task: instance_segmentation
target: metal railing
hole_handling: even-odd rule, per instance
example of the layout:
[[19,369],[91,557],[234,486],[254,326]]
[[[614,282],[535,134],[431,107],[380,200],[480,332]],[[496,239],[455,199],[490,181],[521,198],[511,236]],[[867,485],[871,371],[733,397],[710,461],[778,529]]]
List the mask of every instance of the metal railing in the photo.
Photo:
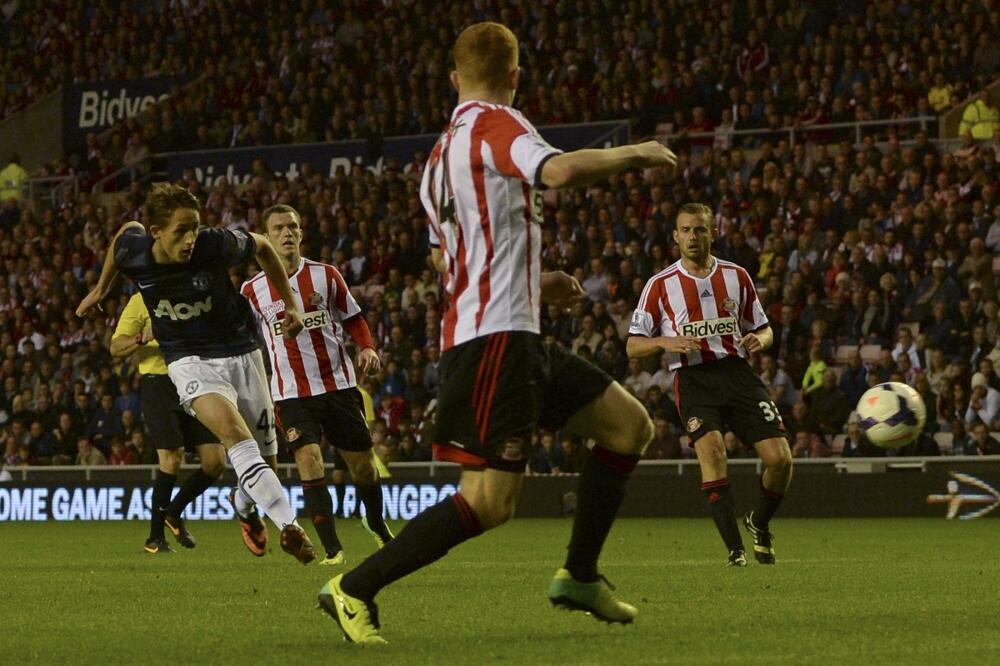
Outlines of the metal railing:
[[42,177],[29,178],[22,182],[22,196],[36,207],[42,203],[47,203],[55,208],[64,203],[75,201],[79,191],[79,179],[75,174],[66,176]]
[[683,138],[690,139],[714,139],[720,134],[731,137],[773,137],[777,135],[785,135],[792,146],[796,145],[796,139],[806,134],[853,130],[855,146],[860,144],[866,129],[885,127],[919,126],[919,130],[927,130],[929,124],[937,122],[938,118],[934,116],[917,116],[919,117],[842,123],[831,123],[806,126],[790,126],[778,128],[759,128],[739,130],[714,130],[710,132],[688,132],[684,130],[657,135],[667,140]]
[[[881,473],[902,470],[913,470],[926,471],[929,463],[946,461],[957,463],[980,462],[1000,462],[1000,455],[979,456],[944,455],[924,457],[887,457],[865,458],[857,457],[795,458],[794,465],[828,466],[840,473]],[[16,480],[24,482],[51,474],[75,473],[83,476],[85,481],[92,481],[95,474],[102,475],[129,472],[139,472],[148,473],[151,480],[155,480],[157,465],[107,465],[86,467],[71,465],[58,466],[8,466],[4,468]],[[458,470],[460,466],[451,462],[430,461],[426,462],[394,462],[387,465],[390,471],[397,470],[426,470],[428,478],[434,478],[441,470]],[[638,464],[640,468],[675,468],[678,475],[697,471],[700,464],[695,458],[673,459],[641,460]],[[728,465],[740,467],[753,467],[758,474],[763,471],[763,462],[757,458],[728,460]],[[279,478],[296,480],[298,474],[296,464],[283,463],[276,465]],[[201,468],[195,464],[183,464],[182,469],[192,471]],[[333,469],[333,464],[326,464],[327,469]]]

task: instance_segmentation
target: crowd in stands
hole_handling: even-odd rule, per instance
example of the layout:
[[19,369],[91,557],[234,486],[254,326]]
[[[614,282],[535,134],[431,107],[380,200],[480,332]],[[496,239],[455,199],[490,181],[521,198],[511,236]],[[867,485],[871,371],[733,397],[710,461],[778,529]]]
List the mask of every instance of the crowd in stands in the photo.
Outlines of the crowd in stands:
[[[418,0],[377,3],[370,0],[131,2],[112,7],[76,0],[6,2],[0,43],[0,118],[15,113],[61,83],[166,76],[196,80],[143,119],[124,120],[101,140],[92,135],[73,169],[89,175],[87,185],[153,152],[359,139],[377,142],[386,136],[438,132],[448,119],[453,102],[448,46],[462,26],[488,18],[509,25],[522,39],[520,106],[536,125],[633,117],[638,135],[647,137],[663,122],[675,132],[773,128],[936,115],[988,85],[1000,70],[1000,12],[990,3],[943,0],[924,2],[865,1],[831,2],[730,0],[705,4],[672,0],[521,2],[452,3]],[[757,148],[762,139],[720,138],[722,149],[735,143]],[[841,133],[817,130],[817,140],[838,140]],[[899,126],[891,131],[912,137],[914,126]],[[62,173],[71,167],[59,162],[49,170]]]
[[[135,2],[112,10],[75,1],[0,3],[0,117],[62,82],[175,74],[204,76],[197,85],[164,104],[147,124],[127,120],[102,143],[95,137],[78,167],[92,179],[117,165],[160,150],[386,136],[440,130],[452,107],[446,48],[457,28],[490,17],[512,26],[523,40],[521,106],[536,124],[633,117],[640,136],[663,121],[688,132],[716,129],[716,139],[677,138],[677,170],[626,173],[590,188],[546,194],[543,260],[547,270],[563,270],[579,278],[587,297],[571,314],[542,310],[544,339],[595,361],[643,401],[656,425],[648,458],[691,457],[673,402],[671,373],[659,364],[628,360],[624,346],[629,320],[645,281],[679,257],[671,233],[677,209],[686,202],[708,202],[716,212],[716,254],[748,268],[757,283],[776,336],[772,349],[751,359],[780,407],[796,456],[880,454],[861,436],[852,407],[866,387],[884,380],[904,381],[919,390],[929,410],[926,434],[902,454],[954,454],[1000,453],[1000,395],[997,276],[1000,247],[1000,130],[990,144],[970,135],[954,150],[943,150],[922,131],[867,134],[860,146],[819,130],[792,146],[778,134],[742,141],[726,134],[726,128],[807,126],[829,121],[912,116],[946,109],[1000,71],[1000,45],[981,36],[1000,31],[1000,11],[978,2],[719,2],[556,2],[552,3],[316,2]],[[105,207],[88,194],[36,212],[13,196],[0,201],[0,434],[4,464],[129,464],[155,461],[155,444],[143,429],[135,368],[108,355],[109,337],[132,286],[123,284],[101,313],[79,321],[72,310],[97,279],[109,240],[123,220],[141,219],[145,186],[135,183]],[[189,175],[182,180],[204,203],[205,225],[260,230],[259,212],[273,203],[293,204],[304,217],[304,255],[339,266],[361,303],[384,358],[384,370],[363,383],[376,402],[375,447],[387,461],[429,460],[443,291],[428,256],[426,220],[417,193],[421,154],[409,164],[387,163],[379,173],[359,167],[330,176],[305,167],[291,183],[259,160],[249,184],[236,188],[224,180],[210,191]],[[535,473],[576,472],[584,442],[562,433],[541,433],[530,466]],[[729,436],[732,456],[744,448]]]
[[[579,278],[587,297],[571,314],[543,309],[545,344],[562,345],[602,367],[643,400],[657,427],[649,457],[689,456],[673,404],[671,373],[658,365],[628,359],[623,349],[630,317],[646,279],[679,258],[670,232],[678,207],[689,200],[710,203],[716,212],[716,253],[749,269],[776,334],[773,348],[753,359],[783,414],[796,456],[829,456],[848,434],[844,454],[878,453],[860,439],[850,411],[869,385],[886,380],[904,381],[921,392],[929,412],[926,436],[902,453],[937,454],[936,433],[951,433],[953,453],[999,452],[989,433],[1000,429],[1000,355],[996,257],[1000,249],[1000,207],[996,151],[989,145],[943,153],[922,135],[908,148],[892,140],[881,150],[870,138],[856,151],[850,144],[766,147],[757,161],[746,162],[743,149],[681,153],[676,171],[629,172],[587,189],[547,193],[542,257],[547,270],[563,270]],[[143,193],[139,188],[107,209],[87,198],[35,215],[10,199],[0,211],[0,246],[5,278],[0,285],[0,418],[7,465],[48,460],[88,463],[150,461],[153,454],[137,408],[135,368],[111,359],[106,348],[126,293],[108,300],[103,314],[80,321],[71,312],[97,276],[108,240],[123,220],[139,217]],[[290,203],[301,212],[305,228],[304,255],[338,265],[361,302],[385,361],[383,373],[364,382],[380,414],[375,433],[377,451],[392,461],[429,458],[442,302],[440,282],[429,264],[426,221],[417,194],[419,172],[391,162],[378,174],[360,167],[328,178],[307,168],[292,182],[265,169],[239,191],[225,182],[208,192],[192,177],[184,181],[204,202],[205,225],[259,229],[259,213],[271,203]],[[573,472],[581,442],[554,434],[542,438],[531,465],[535,471]],[[985,424],[986,440],[976,440],[980,422]]]

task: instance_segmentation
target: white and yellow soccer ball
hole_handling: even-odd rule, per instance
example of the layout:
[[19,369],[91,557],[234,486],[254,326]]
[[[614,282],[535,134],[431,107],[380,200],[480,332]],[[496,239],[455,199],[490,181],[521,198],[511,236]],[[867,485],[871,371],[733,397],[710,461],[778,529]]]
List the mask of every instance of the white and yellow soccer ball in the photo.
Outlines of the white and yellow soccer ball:
[[888,449],[896,449],[913,441],[922,433],[926,420],[926,408],[923,400],[917,391],[907,385],[896,382],[888,382],[874,386],[863,394],[856,408],[860,419],[859,424],[869,441],[877,446]]

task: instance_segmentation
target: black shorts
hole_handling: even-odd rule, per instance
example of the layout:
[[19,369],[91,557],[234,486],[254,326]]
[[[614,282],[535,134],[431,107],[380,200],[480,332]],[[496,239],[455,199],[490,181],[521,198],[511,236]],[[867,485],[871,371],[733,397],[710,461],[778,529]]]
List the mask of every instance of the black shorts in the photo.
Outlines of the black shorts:
[[175,386],[167,375],[158,375],[148,374],[142,376],[140,382],[140,402],[146,435],[150,438],[156,449],[172,450],[212,443],[218,443],[218,438],[206,427],[195,418],[186,413],[181,405]]
[[531,435],[536,427],[552,430],[559,430],[570,417],[604,393],[613,380],[606,372],[559,347],[546,348],[537,334],[517,331],[492,334],[458,345],[442,354],[439,367],[441,383],[438,398],[435,458],[477,467],[488,467],[506,471],[523,472],[530,452]]
[[321,443],[321,435],[325,433],[333,446],[338,449],[355,452],[365,451],[372,448],[371,438],[364,415],[363,396],[355,386],[314,396],[282,400],[274,403],[278,426],[283,430],[289,449],[293,452],[304,445]]
[[712,431],[724,432],[730,429],[748,448],[765,439],[787,436],[780,414],[764,383],[743,358],[729,357],[718,361],[680,368],[675,375],[675,395],[682,424],[689,436],[691,446],[704,435]]

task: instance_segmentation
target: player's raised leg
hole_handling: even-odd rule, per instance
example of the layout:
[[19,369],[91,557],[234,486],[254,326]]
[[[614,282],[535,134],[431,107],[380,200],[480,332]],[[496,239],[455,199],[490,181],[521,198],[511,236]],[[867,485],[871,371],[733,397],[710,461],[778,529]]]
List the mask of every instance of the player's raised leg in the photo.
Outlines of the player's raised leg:
[[754,540],[754,554],[759,563],[766,564],[775,564],[775,555],[773,544],[773,536],[770,530],[770,521],[780,505],[790,484],[793,470],[791,453],[787,440],[783,437],[775,437],[756,442],[754,447],[765,466],[760,485],[760,497],[757,509],[744,515],[744,525]]
[[[565,564],[556,574],[549,586],[549,598],[554,605],[590,612],[597,618],[610,622],[629,623],[638,613],[633,606],[614,598],[607,584],[599,577],[598,559],[625,494],[625,485],[646,446],[653,436],[653,426],[643,406],[617,382],[611,382],[599,397],[573,415],[565,424],[566,429],[596,440],[582,471],[578,490],[577,509]],[[588,371],[579,369],[569,374],[585,378]]]
[[282,548],[305,564],[315,559],[315,552],[308,538],[295,521],[295,514],[283,492],[281,485],[275,473],[263,458],[257,443],[233,402],[219,393],[207,393],[194,398],[192,408],[197,418],[221,440],[237,475],[239,488],[251,498],[257,506],[261,507],[282,532]]
[[384,522],[383,509],[383,496],[381,482],[378,471],[374,463],[374,453],[370,447],[369,439],[369,448],[364,451],[352,451],[344,450],[340,452],[350,470],[360,499],[365,508],[365,516],[362,521],[364,527],[372,534],[380,549],[395,537]]

